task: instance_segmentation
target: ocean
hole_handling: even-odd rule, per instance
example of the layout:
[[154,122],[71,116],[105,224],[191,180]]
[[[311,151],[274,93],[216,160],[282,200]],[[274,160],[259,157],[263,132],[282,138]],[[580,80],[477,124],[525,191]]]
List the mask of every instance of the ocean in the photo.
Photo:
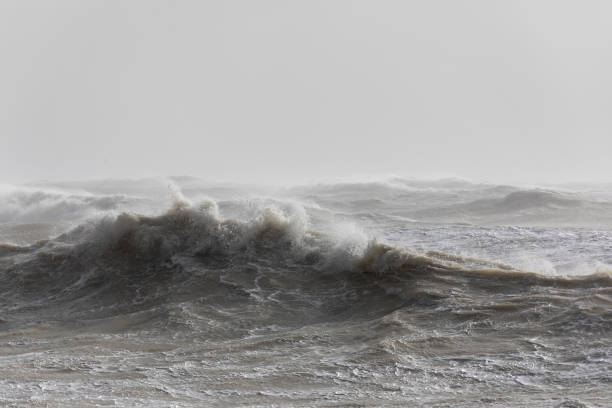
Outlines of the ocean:
[[612,184],[520,186],[451,179],[426,180],[396,177],[277,187],[217,183],[189,177],[172,177],[155,179],[46,182],[0,186],[0,405],[10,407],[535,407],[612,407]]

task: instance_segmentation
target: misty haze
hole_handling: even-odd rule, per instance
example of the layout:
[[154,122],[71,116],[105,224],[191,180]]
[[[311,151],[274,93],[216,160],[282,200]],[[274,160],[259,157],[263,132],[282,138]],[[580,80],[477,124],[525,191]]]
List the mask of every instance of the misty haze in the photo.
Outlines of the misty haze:
[[612,407],[612,201],[612,3],[607,1],[377,0],[251,0],[0,0],[0,405],[10,407]]

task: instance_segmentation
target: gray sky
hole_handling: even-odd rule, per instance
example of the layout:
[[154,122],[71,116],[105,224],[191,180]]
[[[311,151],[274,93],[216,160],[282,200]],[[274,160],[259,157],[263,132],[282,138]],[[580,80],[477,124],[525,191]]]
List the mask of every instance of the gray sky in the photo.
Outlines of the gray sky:
[[457,175],[480,180],[523,181],[612,180],[612,2],[604,0],[410,1],[281,0],[277,1],[42,0],[0,0],[0,181],[15,182],[39,179],[70,179],[188,174],[214,180],[282,182],[366,174],[395,174],[411,176]]

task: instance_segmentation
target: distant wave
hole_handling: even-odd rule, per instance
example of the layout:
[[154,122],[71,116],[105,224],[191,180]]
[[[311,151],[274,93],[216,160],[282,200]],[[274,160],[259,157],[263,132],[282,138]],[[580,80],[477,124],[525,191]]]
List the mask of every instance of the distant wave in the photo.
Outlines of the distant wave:
[[460,179],[425,180],[394,178],[364,182],[317,184],[281,189],[244,189],[238,186],[211,184],[196,179],[176,178],[158,179],[46,184],[0,188],[0,223],[54,223],[63,221],[78,222],[91,217],[127,211],[150,214],[157,213],[179,195],[187,200],[196,202],[208,197],[229,202],[239,200],[249,195],[278,197],[282,199],[295,199],[324,211],[329,211],[349,217],[372,217],[379,218],[398,217],[422,222],[521,225],[612,227],[612,202],[593,197],[604,197],[584,192],[564,192],[547,189],[526,189],[515,186],[475,183]]
[[612,203],[607,202],[589,201],[575,194],[541,190],[518,190],[498,198],[488,198],[475,200],[470,202],[424,209],[416,211],[410,215],[419,220],[442,222],[462,222],[496,224],[531,225],[555,225],[559,226],[572,225],[595,226],[607,226],[612,225]]
[[125,207],[132,206],[140,200],[136,198],[123,195],[96,195],[84,193],[80,194],[60,191],[22,187],[5,187],[0,190],[0,222],[26,223],[55,222],[68,220],[73,221],[82,219],[97,213],[112,211]]

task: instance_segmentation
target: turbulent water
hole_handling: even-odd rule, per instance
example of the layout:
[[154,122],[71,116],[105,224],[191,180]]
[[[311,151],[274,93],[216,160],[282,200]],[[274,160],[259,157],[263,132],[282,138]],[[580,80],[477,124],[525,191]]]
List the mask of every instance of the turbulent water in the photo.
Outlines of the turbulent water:
[[419,180],[395,178],[358,183],[351,182],[284,188],[229,186],[188,178],[149,180],[48,183],[0,187],[0,403],[4,406],[84,407],[103,406],[136,407],[358,407],[393,406],[462,407],[612,407],[612,266],[612,185],[527,187],[471,183],[463,180]]

